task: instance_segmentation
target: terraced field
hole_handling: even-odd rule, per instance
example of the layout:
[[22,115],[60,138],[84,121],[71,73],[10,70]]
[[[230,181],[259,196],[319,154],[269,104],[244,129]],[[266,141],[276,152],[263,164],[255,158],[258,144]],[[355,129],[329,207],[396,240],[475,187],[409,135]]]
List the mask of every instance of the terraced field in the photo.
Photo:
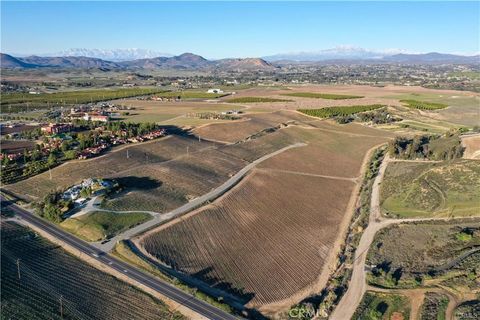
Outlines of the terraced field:
[[478,200],[478,194],[480,194],[480,168],[478,160],[458,160],[453,162],[431,163],[422,163],[400,162],[390,163],[387,168],[385,178],[381,188],[381,203],[383,211],[388,215],[394,217],[409,217],[440,216],[444,217],[455,216],[471,216],[480,214],[480,204]]
[[[96,269],[67,253],[61,248],[40,237],[28,229],[11,222],[1,222],[1,313],[3,319],[113,319],[184,319],[180,314],[170,312],[165,304],[117,279]],[[17,260],[19,264],[20,280],[17,267]]]

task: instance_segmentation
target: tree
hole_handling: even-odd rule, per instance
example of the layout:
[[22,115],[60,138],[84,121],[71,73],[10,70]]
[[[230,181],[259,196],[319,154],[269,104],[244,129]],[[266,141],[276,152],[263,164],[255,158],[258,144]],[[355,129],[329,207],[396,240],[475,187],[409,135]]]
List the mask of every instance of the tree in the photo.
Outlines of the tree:
[[51,152],[49,155],[47,162],[47,165],[50,167],[55,165],[57,161],[56,157],[54,153],[55,152]]

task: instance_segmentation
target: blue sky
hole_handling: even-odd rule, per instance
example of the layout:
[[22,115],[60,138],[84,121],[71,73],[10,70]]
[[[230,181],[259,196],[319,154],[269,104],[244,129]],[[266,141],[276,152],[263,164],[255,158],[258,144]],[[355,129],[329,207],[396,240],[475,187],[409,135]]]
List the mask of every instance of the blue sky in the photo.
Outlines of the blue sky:
[[117,2],[33,2],[1,1],[1,52],[34,54],[56,52],[70,48],[99,48],[104,49],[127,48],[140,48],[175,54],[192,52],[211,58],[261,56],[287,52],[314,51],[345,45],[381,50],[395,48],[402,49],[412,52],[428,52],[433,51],[472,54],[479,52],[480,8],[479,2],[303,2]]

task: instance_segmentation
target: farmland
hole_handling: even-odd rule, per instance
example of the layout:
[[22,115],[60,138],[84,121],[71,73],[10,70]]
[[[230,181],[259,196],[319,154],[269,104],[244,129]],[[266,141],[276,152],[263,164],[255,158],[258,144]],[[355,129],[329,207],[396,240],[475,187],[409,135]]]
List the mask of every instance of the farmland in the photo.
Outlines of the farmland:
[[[67,253],[62,248],[47,241],[28,229],[11,222],[2,222],[1,279],[1,309],[2,317],[13,319],[158,319],[168,318],[183,319],[180,314],[170,312],[165,304],[115,278],[96,269]],[[17,262],[19,263],[20,279],[18,275]]]
[[445,314],[447,306],[449,302],[448,297],[442,294],[437,293],[433,292],[427,292],[424,299],[421,312],[421,320],[430,320],[445,319]]
[[387,215],[393,217],[422,217],[426,216],[445,217],[478,215],[480,211],[478,196],[480,189],[480,168],[477,160],[457,160],[452,162],[432,163],[419,163],[397,162],[389,164],[381,190],[381,203],[383,212]]
[[95,211],[75,218],[67,219],[60,224],[62,228],[88,241],[99,241],[113,236],[120,232],[146,221],[151,218],[150,214],[139,212],[128,212],[124,213],[118,212]]
[[280,99],[264,97],[239,97],[237,98],[233,98],[226,100],[225,101],[225,102],[234,103],[257,103],[276,102],[289,102],[292,100],[284,99]]
[[448,105],[440,103],[429,102],[414,100],[400,100],[400,102],[404,103],[407,107],[412,108],[424,110],[435,110],[442,109],[448,107]]
[[1,140],[1,149],[0,151],[6,153],[15,153],[22,152],[25,150],[32,150],[35,146],[36,145],[33,141],[23,140]]
[[[249,301],[255,306],[282,301],[311,285],[322,271],[335,241],[337,229],[331,226],[340,224],[354,185],[350,182],[275,172],[255,171],[249,179],[217,202],[184,220],[157,233],[153,233],[143,238],[142,244],[149,253],[176,269],[189,274],[197,274],[200,279],[216,287],[236,293],[245,303]],[[308,200],[316,198],[318,189],[323,190],[323,202]],[[281,272],[272,272],[271,267],[281,265]],[[286,253],[279,254],[279,247]],[[295,252],[294,257],[286,252]]]
[[360,105],[356,106],[349,106],[329,107],[318,109],[300,109],[299,111],[308,115],[316,117],[325,118],[333,117],[338,116],[346,116],[361,112],[369,111],[385,107],[385,105]]
[[290,93],[286,93],[281,95],[293,97],[309,98],[322,99],[339,100],[352,99],[356,99],[363,98],[363,96],[349,95],[334,94],[328,93],[324,93],[304,92],[294,92]]
[[[224,146],[221,151],[249,161],[282,145],[300,141],[308,142],[307,146],[284,152],[263,162],[243,181],[228,193],[206,207],[193,212],[178,220],[150,232],[141,238],[140,244],[148,254],[173,268],[235,295],[240,301],[267,313],[278,308],[286,308],[294,301],[321,287],[324,282],[338,240],[337,235],[343,231],[344,220],[352,193],[356,188],[356,181],[364,155],[369,148],[386,141],[381,132],[356,125],[346,127],[345,132],[339,134],[340,125],[330,124],[327,131],[317,128],[306,129],[294,126],[272,132],[243,143]],[[273,272],[273,267],[280,265],[282,272]],[[354,132],[367,132],[373,135],[358,135]],[[320,197],[317,190],[322,190]],[[255,269],[247,267],[256,265]],[[248,250],[254,246],[256,250]]]
[[124,88],[122,89],[108,89],[86,90],[71,91],[52,93],[31,94],[25,93],[16,93],[2,94],[2,98],[1,105],[4,112],[11,112],[28,111],[28,109],[50,108],[51,107],[94,102],[124,98],[145,95],[153,94],[166,91],[158,88]]
[[381,319],[384,320],[409,319],[410,313],[409,301],[404,295],[381,293],[367,292],[364,297],[360,305],[357,309],[352,319],[361,320]]

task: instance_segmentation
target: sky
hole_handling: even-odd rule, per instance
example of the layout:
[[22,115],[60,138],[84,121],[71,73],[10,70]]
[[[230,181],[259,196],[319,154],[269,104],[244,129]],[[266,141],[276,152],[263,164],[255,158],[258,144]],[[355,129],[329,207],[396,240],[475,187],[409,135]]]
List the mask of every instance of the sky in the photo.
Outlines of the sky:
[[479,53],[480,1],[464,2],[358,2],[252,2],[132,2],[122,1],[100,2],[48,1],[30,2],[1,0],[1,51],[6,53],[37,54],[51,53],[73,48],[102,49],[139,48],[174,54],[192,52],[208,58],[247,57],[258,57],[281,53],[316,51],[341,46],[352,46],[376,50],[401,49],[410,52],[433,52],[473,54]]

